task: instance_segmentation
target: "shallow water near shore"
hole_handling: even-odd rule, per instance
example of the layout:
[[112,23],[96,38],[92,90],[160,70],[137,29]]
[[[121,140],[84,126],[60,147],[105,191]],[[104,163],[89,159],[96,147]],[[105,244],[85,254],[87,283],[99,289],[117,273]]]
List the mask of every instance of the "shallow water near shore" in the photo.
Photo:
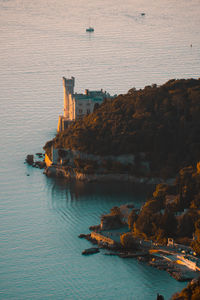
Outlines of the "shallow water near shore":
[[94,183],[86,184],[69,184],[63,181],[58,184],[57,179],[47,178],[38,170],[27,167],[26,172],[30,172],[29,178],[24,173],[25,183],[25,188],[18,192],[18,187],[13,191],[10,206],[8,210],[8,201],[1,203],[5,213],[1,218],[4,230],[1,234],[1,250],[3,254],[1,258],[1,283],[2,299],[112,299],[145,299],[154,299],[158,291],[168,296],[174,291],[185,285],[177,282],[166,273],[150,267],[133,259],[121,259],[117,257],[107,257],[101,252],[92,256],[86,257],[81,255],[81,251],[92,246],[89,242],[78,238],[79,233],[89,233],[88,226],[99,223],[99,216],[103,213],[107,213],[112,206],[131,202],[138,206],[144,202],[144,192],[134,190],[128,185],[116,188],[116,185]]
[[[83,249],[90,247],[90,243],[77,237],[81,233],[88,233],[88,226],[98,224],[100,215],[108,212],[111,207],[131,202],[138,207],[145,201],[147,192],[146,188],[139,189],[134,186],[117,183],[113,184],[107,183],[70,183],[44,176],[41,170],[32,168],[23,163],[27,154],[41,152],[43,144],[55,136],[58,118],[62,110],[63,96],[61,76],[76,77],[76,92],[83,92],[84,88],[95,89],[105,89],[112,94],[126,92],[133,87],[140,88],[153,83],[161,84],[172,78],[198,78],[200,66],[199,51],[200,46],[199,29],[200,25],[199,14],[200,5],[198,0],[186,1],[138,1],[126,0],[125,2],[117,1],[88,0],[86,5],[84,0],[54,1],[0,0],[0,23],[1,27],[0,44],[0,79],[1,100],[0,137],[1,141],[0,160],[0,216],[1,220],[0,235],[0,299],[148,299],[155,299],[157,293],[163,294],[167,300],[176,291],[187,284],[177,282],[166,273],[150,267],[133,259],[121,259],[117,257],[104,256],[102,252],[88,257],[80,255]],[[96,31],[91,34],[84,32],[90,20]],[[145,16],[141,17],[141,12],[146,12]]]

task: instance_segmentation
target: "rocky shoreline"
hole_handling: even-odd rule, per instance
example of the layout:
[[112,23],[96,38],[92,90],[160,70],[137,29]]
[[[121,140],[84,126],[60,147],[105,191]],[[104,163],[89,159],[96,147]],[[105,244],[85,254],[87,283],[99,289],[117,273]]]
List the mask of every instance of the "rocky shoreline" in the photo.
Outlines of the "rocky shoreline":
[[111,208],[110,213],[101,216],[101,223],[98,225],[90,226],[89,229],[92,232],[88,234],[80,234],[78,238],[84,238],[93,244],[98,246],[99,249],[104,249],[104,255],[113,256],[117,256],[121,258],[136,259],[141,262],[147,264],[160,270],[166,271],[171,276],[178,281],[183,281],[181,282],[190,281],[200,275],[199,271],[192,269],[189,265],[181,263],[181,254],[180,249],[168,246],[161,245],[138,237],[133,237],[127,225],[128,220],[127,216],[130,216],[130,211],[135,210],[132,204],[128,204],[116,207]]
[[166,271],[172,277],[178,281],[184,282],[189,281],[190,281],[198,276],[197,272],[193,271],[182,265],[178,265],[177,263],[173,262],[170,261],[162,257],[159,258],[154,256],[151,256],[151,258],[148,262],[149,265],[156,268],[160,270]]
[[[85,182],[124,182],[124,183],[128,182],[136,184],[145,184],[151,186],[161,183],[167,182],[160,178],[137,177],[126,173],[98,173],[90,174],[82,173],[71,167],[66,167],[52,164],[48,167],[44,159],[44,154],[40,153],[36,153],[36,154],[40,160],[35,160],[33,155],[29,153],[26,157],[25,162],[29,165],[36,168],[44,169],[44,174],[49,177],[57,177],[64,178],[68,180],[73,180]],[[174,179],[169,179],[168,182],[173,182]]]
[[[124,259],[129,257],[129,259],[133,258],[143,263],[147,263],[147,264],[160,270],[166,271],[172,277],[178,281],[183,282],[190,281],[194,278],[196,278],[199,276],[199,272],[196,272],[187,268],[186,266],[180,265],[167,259],[163,254],[162,256],[162,250],[159,257],[150,253],[151,247],[141,247],[136,251],[124,249],[120,243],[116,243],[114,247],[109,245],[108,243],[104,243],[97,240],[91,237],[91,234],[82,234],[78,237],[83,238],[89,241],[93,244],[99,247],[94,249],[105,249],[108,251],[103,253],[104,255],[111,256],[117,256]],[[100,251],[94,252],[96,253]]]
[[[134,251],[129,249],[125,249],[119,242],[116,242],[109,244],[109,238],[105,237],[106,241],[101,240],[102,238],[97,237],[94,233],[104,236],[101,230],[101,225],[91,226],[89,229],[94,231],[90,234],[82,234],[78,237],[85,238],[93,244],[99,245],[97,248],[92,248],[86,249],[82,253],[87,255],[89,254],[98,253],[101,248],[109,250],[103,254],[117,256],[121,258],[137,258],[139,262],[144,262],[151,266],[156,268],[167,272],[175,279],[179,281],[189,281],[196,277],[200,274],[186,267],[187,266],[180,265],[167,259],[164,255],[157,256],[150,253],[151,247],[147,246],[141,246],[141,241],[138,248],[138,249]],[[67,168],[62,166],[56,165],[46,166],[44,158],[44,154],[40,153],[35,153],[39,160],[34,160],[34,155],[27,155],[26,160],[27,164],[40,169],[45,168],[44,173],[48,176],[64,177],[69,180],[73,179],[78,180],[89,182],[96,181],[111,181],[130,182],[148,184],[156,184],[164,181],[159,178],[139,178],[126,174],[87,174],[81,173],[77,171],[73,168]]]
[[[141,184],[144,184],[153,185],[166,182],[166,180],[159,178],[139,177],[131,175],[127,173],[98,173],[90,174],[82,173],[78,171],[74,168],[65,167],[57,165],[51,165],[51,166],[45,168],[44,174],[45,174],[50,177],[52,176],[65,178],[68,180],[75,180],[87,182],[103,182],[107,181],[128,182]],[[168,182],[173,182],[174,179],[169,179]]]
[[34,155],[32,154],[28,154],[26,157],[25,162],[29,165],[36,168],[44,169],[46,166],[46,164],[44,158],[44,154],[42,153],[37,153],[35,154],[39,160],[35,160],[34,157]]

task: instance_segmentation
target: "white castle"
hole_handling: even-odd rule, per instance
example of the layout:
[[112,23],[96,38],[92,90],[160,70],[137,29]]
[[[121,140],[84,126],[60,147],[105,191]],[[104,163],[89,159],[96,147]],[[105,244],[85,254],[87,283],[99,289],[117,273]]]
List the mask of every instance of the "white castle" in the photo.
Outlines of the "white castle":
[[102,89],[98,91],[90,91],[87,89],[85,90],[85,94],[80,94],[74,93],[75,79],[74,77],[71,77],[71,79],[67,79],[63,77],[64,99],[64,115],[60,116],[59,117],[57,131],[60,132],[67,128],[71,122],[84,116],[92,112],[93,112],[95,105],[96,104],[100,105],[103,101],[106,98],[110,98],[110,96],[106,91],[105,93]]

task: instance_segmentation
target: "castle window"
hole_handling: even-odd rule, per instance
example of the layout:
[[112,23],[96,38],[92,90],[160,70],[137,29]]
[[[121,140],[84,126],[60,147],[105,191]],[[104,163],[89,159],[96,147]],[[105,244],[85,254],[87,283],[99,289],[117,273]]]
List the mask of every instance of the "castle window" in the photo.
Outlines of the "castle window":
[[87,109],[87,114],[90,114],[91,111],[89,110],[91,109]]
[[79,114],[82,114],[83,112],[83,110],[81,109],[79,109]]

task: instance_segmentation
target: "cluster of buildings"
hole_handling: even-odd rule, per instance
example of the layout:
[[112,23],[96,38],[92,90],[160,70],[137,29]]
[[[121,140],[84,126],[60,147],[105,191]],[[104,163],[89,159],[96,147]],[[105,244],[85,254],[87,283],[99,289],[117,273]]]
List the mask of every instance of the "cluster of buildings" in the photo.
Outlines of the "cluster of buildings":
[[71,79],[67,79],[63,77],[64,99],[64,114],[60,116],[59,117],[57,131],[60,132],[67,128],[71,122],[80,118],[94,111],[94,108],[98,106],[102,103],[105,98],[110,98],[111,96],[106,91],[100,90],[95,91],[91,91],[87,89],[85,90],[85,94],[82,94],[74,93],[75,79],[74,77],[71,77]]

